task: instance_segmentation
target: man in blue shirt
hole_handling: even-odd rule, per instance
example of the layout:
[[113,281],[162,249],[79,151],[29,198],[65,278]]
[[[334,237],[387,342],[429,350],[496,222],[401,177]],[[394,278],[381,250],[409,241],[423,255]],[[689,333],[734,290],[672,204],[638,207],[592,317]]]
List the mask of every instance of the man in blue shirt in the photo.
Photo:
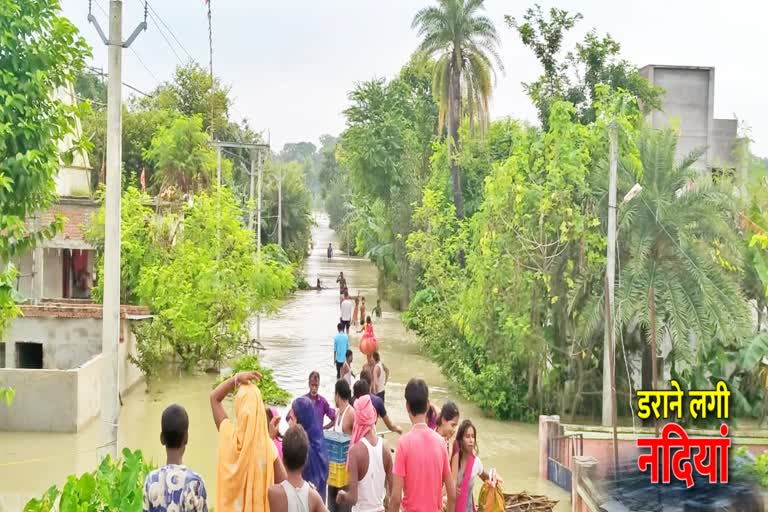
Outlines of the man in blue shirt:
[[337,335],[334,338],[334,360],[337,372],[337,381],[341,376],[341,369],[346,360],[346,353],[349,348],[349,339],[345,331],[344,324],[338,323],[337,327],[338,331]]

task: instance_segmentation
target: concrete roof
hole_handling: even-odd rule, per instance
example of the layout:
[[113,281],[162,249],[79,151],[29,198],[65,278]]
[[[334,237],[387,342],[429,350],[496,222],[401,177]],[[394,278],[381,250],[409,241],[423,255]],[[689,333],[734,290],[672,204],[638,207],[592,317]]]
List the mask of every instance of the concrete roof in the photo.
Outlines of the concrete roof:
[[667,69],[672,69],[695,70],[713,70],[716,68],[709,66],[699,66],[681,65],[659,64],[649,64],[640,68],[641,70],[646,68]]

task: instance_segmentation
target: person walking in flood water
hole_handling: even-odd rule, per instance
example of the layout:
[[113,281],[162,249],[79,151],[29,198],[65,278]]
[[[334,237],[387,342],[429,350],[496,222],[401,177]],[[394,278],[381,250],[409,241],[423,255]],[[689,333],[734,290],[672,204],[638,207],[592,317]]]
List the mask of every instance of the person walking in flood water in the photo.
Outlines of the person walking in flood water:
[[343,295],[343,299],[340,305],[340,321],[344,326],[346,334],[348,335],[350,329],[353,313],[353,309],[355,305],[353,300],[349,296],[346,290]]
[[[484,482],[489,481],[489,474],[485,470],[477,454],[478,450],[476,439],[476,429],[471,421],[468,419],[463,421],[458,430],[456,439],[457,449],[453,455],[451,461],[452,474],[456,480],[457,495],[455,512],[474,512],[475,508],[473,494],[474,480],[477,476]],[[452,511],[449,507],[448,512]]]
[[[327,484],[329,471],[329,461],[327,449],[325,443],[322,425],[315,414],[315,408],[309,398],[303,396],[295,399],[291,407],[290,422],[291,426],[301,425],[306,433],[309,443],[309,454],[308,461],[302,472],[303,478],[312,484],[319,494],[323,503],[326,503]],[[286,452],[286,439],[283,443],[284,457]]]
[[365,297],[361,295],[360,299],[359,312],[359,318],[361,325],[362,325],[366,318],[366,310]]
[[355,376],[352,370],[353,354],[352,350],[348,349],[346,353],[346,361],[342,367],[341,372],[341,379],[345,380],[349,385],[351,390],[354,380]]
[[392,456],[383,439],[378,437],[375,432],[374,427],[377,418],[377,414],[371,400],[370,395],[361,397],[354,403],[355,419],[348,455],[347,467],[349,475],[349,481],[347,490],[338,491],[337,502],[341,505],[352,505],[352,512],[383,512],[385,495],[391,490]]
[[386,426],[391,431],[402,435],[402,430],[398,425],[394,424],[388,416],[386,408],[383,400],[377,396],[371,393],[371,374],[367,369],[360,372],[360,379],[353,385],[353,393],[355,400],[363,396],[369,395],[379,418],[381,418]]
[[317,491],[304,479],[302,474],[307,461],[309,449],[309,441],[306,433],[301,425],[295,425],[288,429],[284,437],[284,454],[283,459],[287,473],[287,478],[279,484],[271,486],[268,491],[269,511],[274,512],[327,512],[321,497]]
[[207,512],[207,494],[203,479],[200,475],[185,466],[182,461],[188,440],[189,419],[186,410],[181,406],[174,404],[165,409],[162,415],[160,440],[166,451],[166,465],[152,471],[146,478],[144,486],[143,505],[143,512],[165,512],[173,510],[183,510],[189,512]]
[[[351,399],[351,389],[348,383],[344,379],[339,379],[335,386],[336,420],[332,429],[333,432],[352,435],[355,421],[355,411],[350,403]],[[337,505],[337,495],[342,488],[329,485],[327,502],[330,512],[349,512],[349,507]]]
[[[268,506],[267,494],[269,487],[284,480],[286,475],[276,447],[269,433],[266,410],[258,387],[252,382],[261,378],[259,372],[241,372],[218,385],[210,395],[211,408],[218,435],[217,486],[216,512],[255,512],[265,510]],[[222,403],[225,398],[232,390],[236,390],[234,405],[236,425],[230,420]]]
[[[330,406],[328,402],[323,396],[319,394],[320,374],[316,371],[312,371],[309,375],[308,383],[309,385],[309,392],[303,396],[310,400],[310,403],[313,407],[318,424],[321,429],[331,428],[336,417],[334,409]],[[325,425],[323,420],[326,416],[330,421]],[[310,434],[308,430],[308,435]]]
[[373,370],[373,378],[374,388],[373,393],[384,401],[385,401],[385,387],[389,377],[389,370],[381,361],[380,355],[378,351],[375,351],[372,355],[375,364]]
[[437,418],[435,431],[445,440],[449,455],[454,454],[454,448],[453,437],[457,428],[459,420],[459,410],[456,404],[452,401],[448,401],[443,405]]
[[341,378],[341,370],[347,360],[347,352],[349,349],[349,339],[345,331],[345,327],[343,323],[339,322],[337,325],[337,333],[334,337],[334,361],[336,368],[336,379]]
[[357,327],[361,323],[363,319],[359,318],[359,312],[360,296],[358,291],[358,295],[354,299],[354,307],[352,317],[351,325]]
[[331,260],[333,256],[333,252],[332,243],[330,243],[328,244],[327,253],[327,259],[330,260]]
[[380,299],[377,299],[377,303],[374,309],[373,310],[374,315],[378,318],[382,318],[382,312],[381,303]]
[[389,512],[436,512],[442,509],[442,490],[445,485],[447,499],[447,510],[451,512],[455,510],[455,483],[452,477],[447,451],[443,439],[426,425],[426,414],[429,407],[429,396],[427,384],[421,379],[412,378],[405,387],[406,408],[413,428],[398,440],[394,463],[392,492],[389,504]]
[[338,276],[336,281],[339,285],[340,297],[340,304],[344,299],[345,295],[348,291],[346,278],[344,276],[343,272],[340,272],[339,276]]

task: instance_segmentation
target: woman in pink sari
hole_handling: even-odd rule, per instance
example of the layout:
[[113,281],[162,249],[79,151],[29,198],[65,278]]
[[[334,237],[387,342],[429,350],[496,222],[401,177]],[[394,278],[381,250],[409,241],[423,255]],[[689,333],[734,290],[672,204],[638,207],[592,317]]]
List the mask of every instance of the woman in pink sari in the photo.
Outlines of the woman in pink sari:
[[482,463],[477,455],[478,451],[476,440],[476,428],[469,419],[462,421],[457,433],[455,449],[452,455],[451,464],[452,474],[456,480],[457,495],[455,512],[475,512],[473,493],[474,478],[479,476],[483,482],[489,480],[489,475],[484,469]]

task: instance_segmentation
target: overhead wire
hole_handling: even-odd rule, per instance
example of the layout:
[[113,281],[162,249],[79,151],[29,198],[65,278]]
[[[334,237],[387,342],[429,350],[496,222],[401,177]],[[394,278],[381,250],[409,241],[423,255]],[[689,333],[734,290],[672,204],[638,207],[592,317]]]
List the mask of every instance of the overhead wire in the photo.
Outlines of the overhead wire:
[[165,32],[158,22],[152,14],[150,14],[149,17],[153,22],[166,43],[173,53],[181,65],[185,64],[183,60],[178,53],[165,34]]
[[154,8],[152,5],[147,2],[147,4],[151,12],[163,25],[167,29],[171,36],[176,42],[181,49],[186,53],[190,60],[194,60],[191,54],[184,45],[183,45],[170,26]]
[[[155,74],[147,65],[133,47],[128,47],[142,66],[153,79],[158,83],[160,82],[159,78]],[[99,10],[106,16],[109,17],[107,12],[98,0],[89,0],[89,4],[90,6],[90,1],[94,2]],[[128,87],[146,96],[149,96],[139,91],[131,86]],[[126,85],[125,83],[122,85]]]

